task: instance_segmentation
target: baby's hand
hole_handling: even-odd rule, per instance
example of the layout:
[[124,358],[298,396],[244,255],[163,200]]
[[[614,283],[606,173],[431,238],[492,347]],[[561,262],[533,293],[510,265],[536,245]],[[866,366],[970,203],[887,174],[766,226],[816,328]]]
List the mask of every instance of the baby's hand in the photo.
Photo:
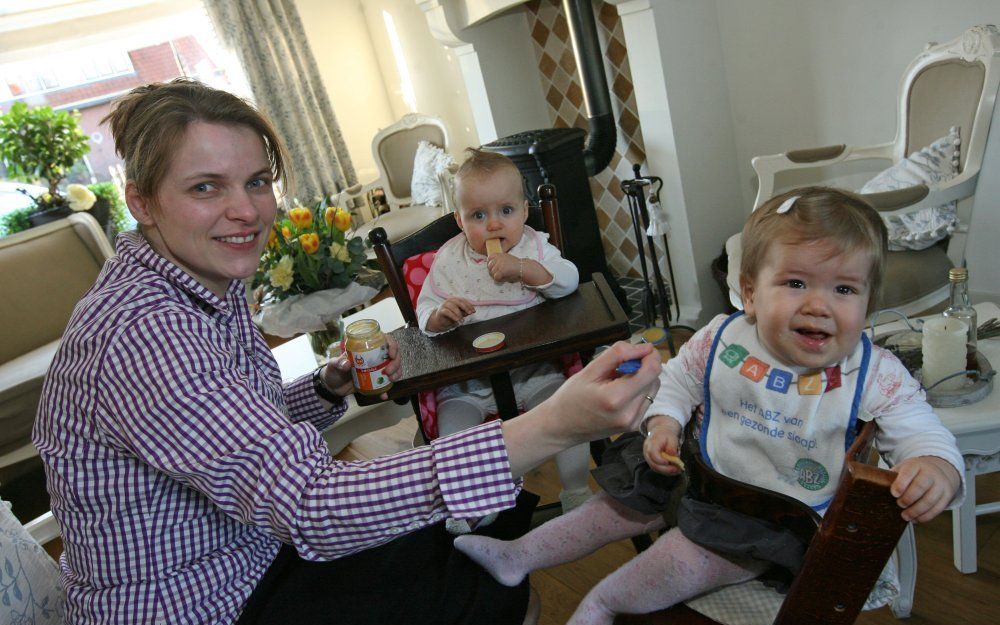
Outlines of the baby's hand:
[[445,300],[430,316],[427,323],[427,329],[433,332],[441,332],[455,327],[461,324],[464,318],[476,312],[476,310],[473,304],[464,298],[452,297]]
[[520,281],[522,276],[522,259],[503,252],[490,255],[487,261],[487,267],[490,275],[496,282],[501,283],[508,282],[512,283]]
[[[683,466],[679,459],[679,437],[681,426],[679,422],[670,417],[662,415],[656,415],[649,418],[646,423],[648,435],[643,444],[643,451],[644,457],[651,468],[666,475],[677,475],[683,471]],[[665,454],[671,458],[666,458]]]
[[904,520],[919,523],[928,522],[942,512],[954,496],[961,483],[961,478],[956,469],[944,459],[932,456],[920,456],[902,461],[892,469],[897,475],[890,489],[898,504],[903,509],[902,516]]

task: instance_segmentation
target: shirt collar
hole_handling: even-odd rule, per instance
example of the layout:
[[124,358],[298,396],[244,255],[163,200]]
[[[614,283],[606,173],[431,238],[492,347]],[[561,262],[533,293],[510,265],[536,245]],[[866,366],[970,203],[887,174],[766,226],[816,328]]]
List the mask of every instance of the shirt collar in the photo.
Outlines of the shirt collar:
[[119,234],[116,240],[116,252],[123,258],[130,259],[163,277],[170,283],[210,307],[224,313],[230,312],[236,297],[245,298],[245,290],[241,281],[235,279],[229,283],[225,299],[219,297],[181,268],[155,251],[139,231],[130,231]]

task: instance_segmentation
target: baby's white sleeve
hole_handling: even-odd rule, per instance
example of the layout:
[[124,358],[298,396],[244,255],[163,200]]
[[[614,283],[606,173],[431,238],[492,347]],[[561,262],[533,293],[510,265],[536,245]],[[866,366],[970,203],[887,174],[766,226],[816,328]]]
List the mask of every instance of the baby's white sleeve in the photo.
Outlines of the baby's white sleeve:
[[534,286],[525,285],[526,288],[538,291],[544,298],[555,299],[563,297],[577,290],[579,283],[579,272],[576,266],[570,261],[564,258],[556,247],[547,242],[543,242],[543,257],[540,263],[554,278],[546,284]]
[[432,291],[430,283],[434,270],[432,265],[430,272],[424,283],[416,302],[415,306],[418,324],[421,331],[430,336],[434,336],[441,333],[430,332],[426,329],[430,315],[445,301]]
[[720,315],[694,334],[678,351],[677,355],[664,363],[659,377],[660,387],[644,418],[656,415],[666,415],[678,420],[682,426],[686,425],[696,407],[704,402],[704,375],[714,336],[725,317]]
[[955,437],[942,423],[926,400],[925,394],[917,382],[894,355],[879,347],[872,347],[872,364],[867,375],[866,386],[862,400],[863,406],[876,420],[878,427],[876,446],[892,467],[904,460],[921,456],[935,456],[943,459],[955,467],[961,479],[961,484],[949,506],[953,508],[961,503],[965,493],[964,472],[964,461],[957,447]]

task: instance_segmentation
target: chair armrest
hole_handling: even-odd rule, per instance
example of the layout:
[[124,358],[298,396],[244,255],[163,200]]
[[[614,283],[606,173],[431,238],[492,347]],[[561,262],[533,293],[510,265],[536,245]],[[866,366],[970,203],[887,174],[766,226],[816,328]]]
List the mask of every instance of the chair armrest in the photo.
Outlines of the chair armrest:
[[359,183],[346,188],[334,195],[332,201],[334,205],[342,206],[350,200],[362,199],[362,205],[356,210],[351,211],[354,216],[358,218],[354,224],[355,228],[373,219],[377,216],[373,213],[373,208],[366,198],[367,194],[374,189],[385,186],[384,182],[380,177],[370,182],[363,184]]
[[[878,211],[886,216],[890,216],[905,212],[910,212],[930,207],[934,207],[971,197],[975,194],[979,171],[966,171],[948,180],[929,187],[925,185],[919,185],[898,190],[879,193],[863,194],[864,198],[870,202]],[[958,227],[960,231],[967,231],[967,224]]]
[[24,525],[25,530],[39,543],[43,545],[60,536],[60,529],[51,512],[47,512]]
[[793,170],[817,168],[845,162],[861,160],[892,160],[894,144],[893,142],[869,146],[859,146],[837,145],[791,151],[779,154],[758,156],[752,159],[751,164],[757,175],[759,186],[754,208],[758,207],[773,195],[775,177],[780,172]]

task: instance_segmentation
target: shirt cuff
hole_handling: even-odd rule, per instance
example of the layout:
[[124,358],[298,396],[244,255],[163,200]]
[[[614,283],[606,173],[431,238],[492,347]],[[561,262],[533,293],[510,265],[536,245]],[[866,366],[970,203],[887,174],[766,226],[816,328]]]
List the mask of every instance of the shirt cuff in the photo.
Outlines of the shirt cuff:
[[520,480],[513,479],[499,419],[483,424],[431,442],[441,495],[451,518],[476,518],[514,506],[519,489]]
[[312,373],[310,372],[290,382],[285,388],[285,395],[290,420],[295,423],[308,421],[321,431],[329,427],[343,415],[347,407],[346,398],[341,398],[339,402],[332,404],[321,399],[316,393],[313,386]]

